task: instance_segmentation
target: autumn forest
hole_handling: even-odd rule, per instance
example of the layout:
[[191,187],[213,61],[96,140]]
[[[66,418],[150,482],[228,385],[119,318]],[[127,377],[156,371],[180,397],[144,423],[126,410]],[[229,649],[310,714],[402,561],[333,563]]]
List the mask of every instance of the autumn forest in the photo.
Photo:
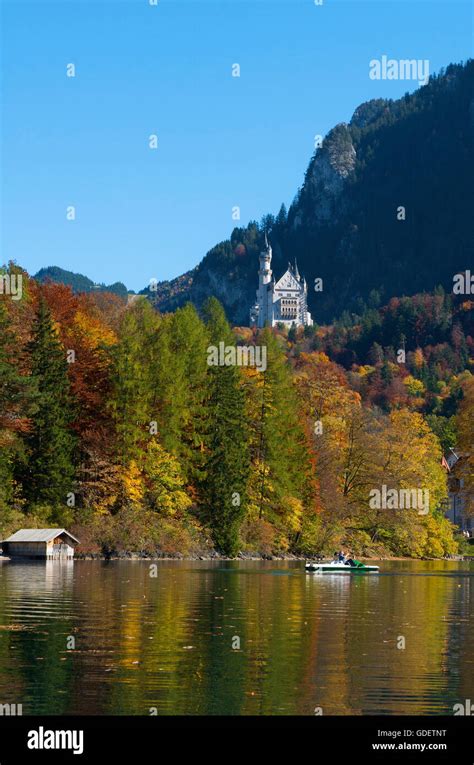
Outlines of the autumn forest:
[[[69,527],[82,541],[77,552],[113,555],[131,552],[151,555],[264,554],[330,554],[342,544],[360,556],[443,557],[457,552],[459,539],[442,512],[447,494],[447,474],[441,458],[448,447],[468,448],[472,441],[474,397],[474,301],[437,291],[383,302],[375,292],[358,313],[345,313],[333,324],[287,330],[231,328],[220,303],[212,296],[198,312],[190,302],[172,313],[160,314],[145,296],[127,303],[122,296],[106,292],[74,293],[67,285],[37,282],[12,263],[8,271],[22,277],[22,300],[0,296],[0,475],[0,533],[3,538],[20,527]],[[220,344],[266,347],[267,367],[208,365],[208,347]],[[429,510],[373,508],[369,502],[370,490],[382,487],[428,490]]]

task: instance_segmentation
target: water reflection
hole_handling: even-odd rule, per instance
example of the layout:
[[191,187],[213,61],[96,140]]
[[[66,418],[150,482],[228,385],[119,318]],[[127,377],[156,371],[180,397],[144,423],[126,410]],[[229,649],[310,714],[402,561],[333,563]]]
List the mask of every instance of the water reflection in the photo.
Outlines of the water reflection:
[[[148,714],[152,707],[160,714],[313,714],[317,706],[326,714],[450,714],[453,704],[473,696],[473,618],[472,595],[473,571],[469,564],[448,562],[384,562],[381,576],[307,575],[299,563],[263,562],[256,563],[160,562],[154,579],[146,562],[47,561],[31,563],[11,562],[0,567],[0,703],[22,703],[24,714]],[[67,646],[70,636],[75,637],[74,651]]]

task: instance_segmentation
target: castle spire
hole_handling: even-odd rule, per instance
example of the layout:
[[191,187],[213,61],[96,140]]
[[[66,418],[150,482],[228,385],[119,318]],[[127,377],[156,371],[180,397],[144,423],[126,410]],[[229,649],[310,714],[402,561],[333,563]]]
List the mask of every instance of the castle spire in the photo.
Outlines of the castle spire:
[[300,280],[300,275],[298,269],[296,257],[295,258],[295,263],[294,272],[296,277],[299,282]]

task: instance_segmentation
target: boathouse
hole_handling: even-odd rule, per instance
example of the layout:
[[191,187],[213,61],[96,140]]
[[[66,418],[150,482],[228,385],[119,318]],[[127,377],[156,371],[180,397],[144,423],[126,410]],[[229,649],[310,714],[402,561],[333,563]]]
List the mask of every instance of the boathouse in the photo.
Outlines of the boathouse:
[[50,559],[71,559],[74,554],[74,547],[80,541],[65,529],[21,529],[2,542],[3,554],[12,558],[16,557]]

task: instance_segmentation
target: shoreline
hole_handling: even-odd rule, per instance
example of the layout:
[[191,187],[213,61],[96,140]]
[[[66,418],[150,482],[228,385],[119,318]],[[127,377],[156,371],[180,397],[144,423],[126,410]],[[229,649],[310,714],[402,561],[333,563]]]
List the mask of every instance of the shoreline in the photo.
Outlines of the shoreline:
[[[233,557],[226,556],[215,552],[189,554],[171,553],[161,553],[150,554],[130,552],[107,555],[96,553],[80,553],[74,556],[74,560],[129,561],[133,560],[140,561],[207,561],[244,561],[298,561],[302,562],[319,559],[324,560],[326,556],[308,556],[289,554],[276,555],[260,553],[241,553]],[[360,561],[459,561],[474,559],[474,555],[454,555],[450,557],[438,558],[418,558],[395,556],[360,556]]]

